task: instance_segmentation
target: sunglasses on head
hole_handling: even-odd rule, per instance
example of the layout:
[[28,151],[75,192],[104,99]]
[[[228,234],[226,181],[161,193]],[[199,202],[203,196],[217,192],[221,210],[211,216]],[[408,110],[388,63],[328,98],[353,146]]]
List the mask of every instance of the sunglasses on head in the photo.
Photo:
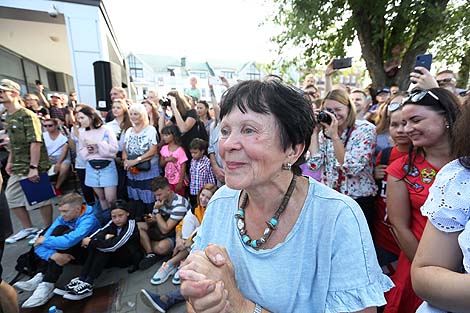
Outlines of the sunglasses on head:
[[411,93],[411,94],[408,98],[404,99],[403,103],[416,103],[420,101],[427,95],[431,96],[433,98],[437,101],[439,101],[439,99],[432,91],[428,90],[419,90],[421,91],[416,91]]
[[393,112],[397,110],[402,107],[402,102],[393,102],[389,104],[387,109],[389,113]]

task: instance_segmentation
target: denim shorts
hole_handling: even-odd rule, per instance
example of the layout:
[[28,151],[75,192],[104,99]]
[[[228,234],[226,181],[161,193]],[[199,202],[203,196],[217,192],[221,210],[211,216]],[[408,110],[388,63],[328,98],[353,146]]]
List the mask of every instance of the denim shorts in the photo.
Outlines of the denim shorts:
[[89,162],[87,160],[85,171],[86,171],[85,180],[85,185],[91,187],[112,187],[118,185],[118,175],[114,159],[109,165],[104,168],[100,169],[96,169],[92,168]]

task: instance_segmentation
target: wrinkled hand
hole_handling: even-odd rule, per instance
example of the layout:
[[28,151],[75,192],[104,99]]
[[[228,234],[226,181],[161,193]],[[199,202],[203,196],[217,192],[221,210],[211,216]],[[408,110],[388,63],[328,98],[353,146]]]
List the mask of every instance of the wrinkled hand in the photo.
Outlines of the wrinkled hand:
[[52,260],[58,265],[61,266],[63,266],[75,259],[72,255],[64,253],[59,253],[55,252],[50,258]]
[[415,67],[415,70],[421,72],[419,73],[415,72],[411,72],[410,75],[410,81],[416,84],[413,89],[426,90],[439,87],[437,82],[435,79],[427,69],[423,67]]
[[204,251],[196,251],[190,254],[184,263],[180,271],[180,278],[182,279],[181,292],[191,303],[196,312],[216,312],[231,309],[235,312],[247,312],[248,301],[243,297],[236,284],[233,264],[232,263],[225,248],[211,243]]
[[379,164],[381,165],[377,165],[374,171],[374,177],[376,180],[380,180],[384,178],[386,173],[385,172],[387,165]]

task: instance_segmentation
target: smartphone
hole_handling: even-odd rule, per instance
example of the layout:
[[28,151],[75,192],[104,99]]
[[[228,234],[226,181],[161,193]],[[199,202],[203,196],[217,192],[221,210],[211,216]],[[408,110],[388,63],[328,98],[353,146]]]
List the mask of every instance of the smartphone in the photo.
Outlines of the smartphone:
[[[430,71],[432,62],[432,54],[419,54],[421,55],[417,55],[416,60],[415,67],[419,67],[418,66],[426,68],[429,72]],[[420,71],[416,71],[414,72],[418,72]]]
[[346,58],[334,59],[333,62],[333,69],[337,69],[348,68],[352,66],[352,57],[348,57]]
[[469,90],[462,90],[464,91],[460,91],[459,94],[461,97],[465,97],[468,91],[469,93]]
[[215,76],[210,76],[209,79],[209,84],[212,85],[218,85],[222,84],[222,82],[220,78],[221,77]]

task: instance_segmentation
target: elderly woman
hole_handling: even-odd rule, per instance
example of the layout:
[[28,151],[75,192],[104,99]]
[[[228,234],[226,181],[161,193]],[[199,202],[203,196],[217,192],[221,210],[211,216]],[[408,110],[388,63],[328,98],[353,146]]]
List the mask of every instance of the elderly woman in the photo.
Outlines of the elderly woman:
[[159,160],[157,154],[157,133],[156,128],[149,124],[149,120],[145,106],[139,103],[135,103],[129,108],[130,119],[133,126],[127,129],[125,136],[125,142],[122,154],[125,169],[127,170],[127,188],[129,199],[141,202],[144,205],[142,213],[138,208],[138,212],[134,212],[137,219],[144,213],[148,213],[152,210],[155,198],[150,188],[151,181],[160,174]]
[[356,110],[347,93],[343,90],[335,89],[328,93],[322,103],[322,111],[317,116],[322,127],[315,128],[310,150],[311,156],[309,162],[313,170],[322,167],[322,182],[328,186],[354,199],[361,207],[366,217],[368,224],[372,225],[375,200],[374,197],[377,190],[373,175],[373,163],[372,156],[375,148],[376,140],[375,126],[364,120],[356,120]]
[[195,240],[193,251],[180,271],[182,282],[181,290],[196,312],[219,312],[230,307],[235,312],[375,312],[375,307],[385,304],[383,293],[393,286],[378,266],[367,224],[359,207],[353,200],[309,178],[298,176],[315,124],[311,107],[298,91],[276,79],[265,81],[245,81],[229,89],[224,96],[221,106],[221,134],[218,145],[224,163],[226,184],[211,198],[205,218]]

